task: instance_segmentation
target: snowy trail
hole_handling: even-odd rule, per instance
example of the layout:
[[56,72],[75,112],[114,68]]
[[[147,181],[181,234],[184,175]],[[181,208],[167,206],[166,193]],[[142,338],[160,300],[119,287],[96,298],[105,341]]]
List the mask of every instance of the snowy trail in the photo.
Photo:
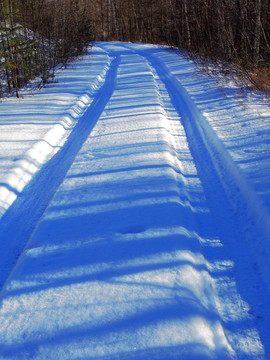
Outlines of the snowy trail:
[[[21,251],[30,236],[31,237],[1,293],[0,323],[0,359],[101,359],[156,359],[160,360],[183,359],[209,360],[235,359],[258,360],[269,359],[269,302],[250,250],[244,241],[251,240],[255,233],[250,232],[251,239],[245,238],[245,210],[236,216],[231,205],[231,198],[225,190],[214,160],[193,117],[186,105],[178,85],[156,55],[163,50],[119,43],[111,44],[98,44],[113,60],[104,85],[99,91],[92,104],[74,129],[67,143],[41,171],[22,195],[27,199],[30,193],[41,193],[37,212],[27,220],[27,213],[34,203],[15,203],[5,218],[5,238],[12,240],[19,233],[24,233]],[[41,187],[50,191],[44,199]],[[232,180],[233,176],[227,168],[226,176]],[[266,274],[264,261],[259,268]],[[252,230],[257,231],[259,225],[255,224]],[[44,215],[38,220],[47,205]],[[18,215],[21,219],[17,228]]]

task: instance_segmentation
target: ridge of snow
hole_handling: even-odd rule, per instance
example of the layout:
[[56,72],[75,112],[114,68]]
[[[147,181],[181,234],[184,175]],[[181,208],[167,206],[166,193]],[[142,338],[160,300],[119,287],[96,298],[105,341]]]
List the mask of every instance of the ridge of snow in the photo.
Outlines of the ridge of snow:
[[77,122],[91,104],[96,92],[103,84],[105,80],[107,72],[110,66],[111,59],[107,56],[107,62],[102,71],[98,74],[96,76],[89,84],[89,88],[84,91],[76,100],[71,107],[66,110],[64,116],[63,114],[54,126],[45,134],[44,138],[34,144],[25,154],[24,158],[16,161],[14,166],[1,182],[0,189],[0,219],[6,211],[16,199],[18,195],[32,179],[37,172],[48,160],[52,158],[63,145],[67,139]]

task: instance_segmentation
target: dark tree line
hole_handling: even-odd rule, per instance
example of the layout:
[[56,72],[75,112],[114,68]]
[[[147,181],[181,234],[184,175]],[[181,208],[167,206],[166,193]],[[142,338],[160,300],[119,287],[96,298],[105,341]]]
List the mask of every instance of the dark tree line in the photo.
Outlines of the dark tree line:
[[83,0],[0,0],[1,12],[0,25],[1,79],[5,79],[9,90],[18,88],[23,84],[38,74],[42,74],[42,80],[46,82],[56,64],[60,62],[66,64],[68,60],[83,52],[88,42],[92,40],[114,40],[146,42],[164,44],[178,47],[185,50],[197,59],[203,59],[207,58],[223,64],[235,64],[247,72],[252,74],[261,69],[269,74],[270,53],[270,0],[264,0]]
[[151,42],[171,45],[186,50],[195,57],[204,57],[217,61],[236,64],[248,72],[253,72],[257,69],[264,69],[269,71],[270,55],[270,0],[264,0],[99,0],[93,1],[85,0],[91,10],[89,15],[94,26],[95,39]]

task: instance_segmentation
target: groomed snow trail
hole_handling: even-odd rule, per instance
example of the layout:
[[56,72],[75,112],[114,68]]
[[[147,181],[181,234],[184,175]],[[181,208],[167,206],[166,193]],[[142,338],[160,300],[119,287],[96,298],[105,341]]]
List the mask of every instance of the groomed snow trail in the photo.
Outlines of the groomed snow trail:
[[[64,359],[68,360],[99,359],[169,360],[173,359],[204,360],[246,359],[250,360],[269,359],[269,346],[266,341],[269,334],[269,308],[263,282],[253,265],[252,255],[243,238],[245,227],[238,223],[216,166],[195,124],[190,125],[185,103],[177,94],[172,79],[156,56],[162,49],[120,43],[110,44],[98,44],[113,60],[104,85],[62,149],[46,164],[31,186],[36,186],[34,194],[44,187],[45,191],[51,189],[45,200],[49,205],[36,228],[1,293],[0,323],[0,359]],[[23,232],[30,236],[36,221],[28,220],[30,230],[24,230],[23,223],[31,206],[17,204],[15,209],[10,209],[10,222],[6,221],[6,236]],[[19,213],[18,206],[24,209],[20,225],[12,234],[12,228]],[[41,216],[40,209],[35,217]]]

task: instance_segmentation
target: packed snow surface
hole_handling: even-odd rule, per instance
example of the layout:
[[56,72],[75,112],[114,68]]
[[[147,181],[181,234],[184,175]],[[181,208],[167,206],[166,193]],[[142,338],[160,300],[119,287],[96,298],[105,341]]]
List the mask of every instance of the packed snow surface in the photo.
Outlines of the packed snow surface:
[[110,43],[96,43],[91,51],[58,73],[57,81],[38,91],[25,91],[22,99],[4,99],[0,105],[0,253],[0,359],[103,360],[187,360],[234,359],[257,360],[270,359],[270,223],[270,115],[269,106],[257,95],[242,95],[234,85],[224,81],[222,86],[198,70],[194,64],[171,49],[150,45],[114,42]]

